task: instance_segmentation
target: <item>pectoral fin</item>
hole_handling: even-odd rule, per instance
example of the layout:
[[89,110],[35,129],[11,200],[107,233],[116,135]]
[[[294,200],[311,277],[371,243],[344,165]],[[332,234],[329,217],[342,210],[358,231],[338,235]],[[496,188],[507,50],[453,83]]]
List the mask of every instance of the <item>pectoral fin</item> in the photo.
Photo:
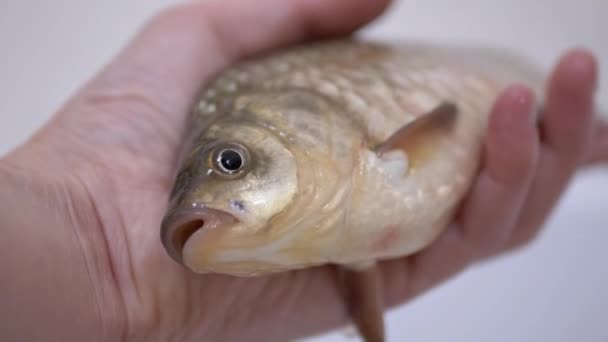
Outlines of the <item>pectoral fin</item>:
[[376,148],[376,153],[381,157],[391,151],[400,150],[406,154],[410,170],[424,162],[427,158],[431,157],[438,141],[449,134],[452,130],[458,114],[457,108],[455,104],[448,102],[443,102],[429,113],[419,116],[421,117],[402,127]]
[[371,265],[346,267],[342,268],[343,274],[345,302],[348,307],[350,316],[356,326],[359,333],[365,342],[384,342],[384,321],[383,316],[384,308],[382,286],[382,275],[378,266],[374,264]]

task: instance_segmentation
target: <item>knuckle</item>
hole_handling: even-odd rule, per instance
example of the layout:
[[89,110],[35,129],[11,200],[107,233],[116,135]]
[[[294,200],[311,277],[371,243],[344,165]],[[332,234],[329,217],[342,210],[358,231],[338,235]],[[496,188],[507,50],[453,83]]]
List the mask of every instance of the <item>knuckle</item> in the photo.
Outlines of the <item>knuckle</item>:
[[495,140],[489,142],[493,145],[489,145],[486,164],[492,176],[497,182],[508,185],[520,185],[530,179],[535,171],[540,155],[540,148],[539,139],[535,130],[531,130],[524,132],[519,132],[511,130],[498,132]]
[[492,177],[497,183],[506,185],[507,186],[518,186],[527,184],[535,172],[538,159],[538,155],[537,151],[527,150],[520,153],[514,153],[500,157],[506,159],[503,165],[497,165],[493,167],[490,167],[490,173]]

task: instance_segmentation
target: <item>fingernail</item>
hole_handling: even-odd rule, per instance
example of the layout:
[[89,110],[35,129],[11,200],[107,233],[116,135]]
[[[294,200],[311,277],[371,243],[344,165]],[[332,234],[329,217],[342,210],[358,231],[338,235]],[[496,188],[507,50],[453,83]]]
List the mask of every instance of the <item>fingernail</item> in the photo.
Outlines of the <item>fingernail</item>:
[[526,114],[529,123],[534,123],[537,121],[539,109],[536,98],[535,94],[526,86],[522,85],[514,85],[507,90],[507,94],[510,99],[517,105],[518,109],[527,108]]

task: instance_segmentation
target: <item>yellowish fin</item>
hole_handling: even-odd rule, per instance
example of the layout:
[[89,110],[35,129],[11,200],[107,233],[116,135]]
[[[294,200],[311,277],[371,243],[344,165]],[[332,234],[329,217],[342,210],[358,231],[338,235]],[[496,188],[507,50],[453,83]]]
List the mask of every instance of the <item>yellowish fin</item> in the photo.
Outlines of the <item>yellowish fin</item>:
[[457,118],[458,111],[456,105],[449,102],[443,102],[429,113],[423,115],[419,118],[408,124],[403,126],[390,137],[386,141],[376,148],[376,152],[380,157],[394,150],[400,150],[406,154],[408,162],[408,169],[414,169],[428,158],[432,156],[434,148],[441,137],[449,134]]
[[382,275],[378,266],[375,264],[349,267],[346,266],[342,268],[343,274],[345,302],[348,307],[350,316],[363,340],[367,342],[385,342],[385,336],[384,321],[383,317],[384,307],[382,285]]

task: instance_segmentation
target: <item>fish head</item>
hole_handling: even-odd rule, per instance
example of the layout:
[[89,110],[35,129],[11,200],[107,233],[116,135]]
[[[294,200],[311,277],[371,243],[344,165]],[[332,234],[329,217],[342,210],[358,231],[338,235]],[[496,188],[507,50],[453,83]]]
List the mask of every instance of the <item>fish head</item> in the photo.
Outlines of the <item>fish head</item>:
[[[334,193],[333,187],[341,177],[330,154],[334,153],[318,130],[322,120],[326,120],[330,106],[315,95],[287,91],[279,93],[256,93],[239,95],[218,108],[218,115],[208,122],[194,140],[178,174],[170,200],[169,208],[162,223],[161,234],[164,247],[174,259],[196,273],[220,273],[238,275],[257,275],[302,267],[315,262],[314,252],[300,252],[307,247],[309,251],[326,242],[325,234],[310,236],[312,221],[324,219],[320,208],[330,200],[323,200]],[[352,165],[337,162],[345,170],[352,170]],[[328,181],[324,188],[320,181]]]

